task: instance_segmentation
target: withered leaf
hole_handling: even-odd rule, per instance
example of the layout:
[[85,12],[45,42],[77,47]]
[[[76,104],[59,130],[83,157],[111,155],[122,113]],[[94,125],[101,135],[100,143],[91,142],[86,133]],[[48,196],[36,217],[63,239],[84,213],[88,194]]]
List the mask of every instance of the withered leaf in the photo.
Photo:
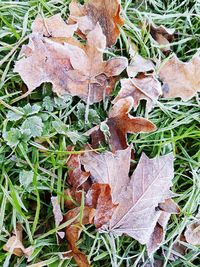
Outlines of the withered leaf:
[[171,199],[166,199],[164,203],[159,203],[158,206],[162,211],[155,226],[154,230],[147,245],[147,250],[149,255],[150,255],[156,251],[160,246],[164,238],[165,233],[165,229],[170,218],[171,214],[179,214],[180,212],[180,210],[177,204]]
[[183,62],[179,60],[176,56],[174,56],[165,63],[161,68],[159,72],[159,76],[160,78],[163,82],[163,89],[164,97],[171,98],[180,97],[184,101],[186,101],[192,98],[200,89],[200,78],[199,74],[200,68],[200,58],[198,55],[194,55],[190,62]]
[[72,69],[67,50],[63,45],[52,41],[47,38],[43,38],[36,34],[32,34],[30,37],[29,44],[22,49],[24,52],[25,57],[16,62],[15,66],[14,71],[19,73],[21,77],[26,84],[28,88],[29,92],[40,86],[43,82],[48,82],[52,83],[54,92],[55,92],[59,95],[66,94],[67,92],[68,77],[67,72]]
[[161,84],[160,83],[157,79],[152,76],[143,76],[141,77],[129,79],[122,79],[121,82],[121,89],[116,97],[113,102],[114,103],[120,99],[130,96],[132,96],[134,103],[133,102],[134,109],[138,109],[137,108],[141,99],[147,100],[146,101],[146,108],[148,112],[152,109],[153,105],[161,94],[162,94]]
[[48,18],[44,18],[40,15],[38,15],[33,23],[31,28],[33,33],[37,33],[43,36],[48,37],[63,37],[65,38],[72,37],[74,33],[77,29],[77,24],[69,25],[66,24],[59,13],[55,15]]
[[111,189],[109,184],[104,184],[94,183],[89,191],[86,196],[86,205],[95,208],[94,223],[96,228],[99,228],[108,222],[111,218],[115,208],[118,206],[112,203]]
[[126,137],[127,133],[140,133],[151,132],[156,130],[156,126],[153,123],[146,119],[141,117],[134,117],[130,115],[129,114],[129,113],[132,108],[134,104],[133,98],[129,96],[130,97],[123,98],[117,101],[112,108],[109,114],[109,117],[106,122],[109,128],[110,133],[111,135],[109,141],[110,146],[112,151],[114,152],[117,150],[121,149],[125,149],[127,146],[127,141]]
[[151,24],[149,25],[150,29],[150,32],[153,38],[162,46],[164,46],[164,47],[160,49],[166,54],[168,54],[170,51],[170,42],[172,42],[174,40],[175,36],[175,30],[173,29],[169,29],[163,26],[164,25],[158,26],[153,25],[155,24]]
[[65,48],[66,48],[70,57],[70,61],[73,69],[68,72],[69,79],[68,88],[69,92],[73,95],[77,95],[81,97],[86,102],[90,104],[101,101],[106,95],[109,95],[113,88],[114,83],[113,76],[117,76],[126,68],[128,63],[126,58],[122,57],[116,57],[111,59],[107,61],[103,61],[103,52],[106,47],[106,39],[99,24],[97,24],[93,30],[88,33],[87,38],[87,42],[84,50],[80,48],[80,47],[68,44],[65,44]]
[[200,211],[199,211],[194,220],[191,224],[187,225],[186,230],[184,234],[185,238],[187,242],[193,245],[200,245]]
[[76,190],[85,183],[90,175],[90,173],[82,170],[81,167],[80,155],[74,154],[72,154],[67,161],[67,165],[69,170],[68,171],[68,178],[67,180],[69,184],[70,184],[72,188]]
[[[53,211],[55,223],[55,226],[58,227],[63,220],[63,217],[62,212],[60,206],[60,204],[58,202],[58,198],[56,197],[51,197],[51,202],[53,207]],[[62,240],[63,239],[65,234],[63,233],[65,232],[59,231],[57,233],[57,243],[59,243],[59,236]]]
[[13,234],[8,240],[7,242],[3,247],[4,250],[9,252],[19,257],[23,256],[23,254],[26,258],[30,257],[33,251],[33,249],[31,246],[27,248],[24,247],[23,242],[22,244],[23,238],[22,233],[23,229],[20,223],[17,223],[16,225],[16,229],[14,229]]
[[[123,150],[119,150],[114,154],[110,152],[100,153],[92,151],[84,153],[81,157],[81,161],[86,171],[90,171],[91,177],[93,183],[105,184],[109,184],[110,188],[111,188],[112,200],[114,204],[118,204],[118,197],[124,187],[128,185],[129,181],[128,173],[129,173],[131,154],[131,145],[129,147]],[[120,172],[118,171],[120,166]]]
[[116,41],[120,33],[118,26],[123,26],[123,21],[120,16],[120,0],[91,0],[87,1],[84,5],[79,4],[76,0],[73,0],[69,6],[70,12],[70,17],[69,22],[73,23],[76,22],[78,23],[78,27],[82,33],[82,34],[87,35],[90,31],[94,29],[96,24],[99,22],[103,30],[104,35],[106,36],[107,46],[111,46],[116,43]]
[[[65,231],[67,242],[68,240],[69,248],[72,252],[72,257],[73,255],[74,259],[79,267],[89,267],[90,265],[87,258],[85,254],[79,250],[76,244],[80,236],[81,231],[81,227],[80,220],[79,217],[77,220],[73,222],[73,224],[67,227]],[[89,224],[93,222],[94,214],[94,209],[87,206],[85,206],[83,210],[82,225],[84,225]],[[80,209],[79,207],[74,209],[67,212],[64,217],[64,220],[67,221],[73,218],[79,214],[80,213]]]

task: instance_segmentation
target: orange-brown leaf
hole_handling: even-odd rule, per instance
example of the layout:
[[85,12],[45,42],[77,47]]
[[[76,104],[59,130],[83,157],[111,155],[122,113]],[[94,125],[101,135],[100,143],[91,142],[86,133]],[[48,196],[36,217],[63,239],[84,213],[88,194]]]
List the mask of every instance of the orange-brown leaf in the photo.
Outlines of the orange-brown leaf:
[[116,41],[120,33],[118,27],[123,25],[123,21],[120,16],[120,4],[119,0],[91,0],[87,1],[84,5],[80,5],[76,0],[73,0],[70,5],[69,10],[70,8],[70,17],[69,22],[73,23],[77,21],[79,29],[83,35],[87,35],[90,31],[94,29],[95,25],[99,22],[103,30],[103,32],[106,37],[107,46],[111,46],[116,43]]
[[115,208],[118,206],[112,203],[111,189],[109,184],[104,184],[94,183],[89,191],[86,196],[86,205],[87,205],[96,209],[95,210],[94,223],[96,228],[99,228],[106,224],[111,218]]

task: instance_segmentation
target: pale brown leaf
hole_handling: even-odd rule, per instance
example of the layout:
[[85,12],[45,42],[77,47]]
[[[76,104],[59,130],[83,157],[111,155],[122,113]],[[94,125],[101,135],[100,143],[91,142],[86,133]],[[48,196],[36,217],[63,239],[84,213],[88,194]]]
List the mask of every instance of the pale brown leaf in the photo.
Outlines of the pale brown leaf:
[[70,57],[70,61],[73,69],[68,72],[69,78],[68,88],[69,92],[73,95],[77,95],[90,104],[101,101],[106,95],[109,95],[113,88],[114,84],[113,76],[117,76],[126,68],[128,63],[126,58],[120,57],[113,58],[107,61],[103,61],[103,52],[106,47],[106,39],[99,24],[97,24],[93,30],[88,33],[87,37],[87,41],[85,49],[69,44],[65,44],[65,48],[66,48]]
[[27,248],[24,247],[23,242],[23,238],[22,233],[23,229],[20,223],[18,223],[17,222],[16,227],[13,232],[13,235],[9,238],[7,242],[3,247],[4,250],[10,252],[10,253],[15,255],[19,257],[23,256],[23,254],[26,258],[30,257],[33,251],[33,249],[31,246]]
[[150,239],[161,213],[161,211],[156,210],[157,205],[170,197],[171,193],[169,189],[172,184],[173,172],[173,155],[169,154],[165,156],[158,157],[150,159],[143,153],[127,187],[118,197],[119,204],[114,213],[109,226],[109,230],[120,235],[124,233],[136,239],[142,244],[147,244]]
[[160,78],[163,82],[163,89],[164,97],[169,98],[173,98],[178,97],[182,98],[183,101],[186,101],[192,98],[200,89],[200,78],[199,74],[200,68],[200,58],[198,55],[194,55],[190,62],[183,62],[179,60],[176,56],[174,56],[165,63],[164,64],[161,68],[159,72],[159,76]]
[[121,89],[116,97],[113,102],[114,103],[120,99],[130,96],[132,97],[134,101],[133,105],[136,110],[139,104],[142,99],[146,100],[146,108],[148,112],[152,109],[154,104],[162,93],[161,85],[159,81],[155,78],[152,76],[143,76],[143,77],[128,79],[122,79],[121,82]]
[[74,33],[77,29],[77,24],[71,25],[67,25],[62,18],[60,14],[57,14],[48,18],[44,18],[40,15],[38,15],[33,23],[31,28],[33,33],[37,33],[43,36],[48,37],[63,37],[65,38],[72,37]]
[[[53,207],[53,211],[55,223],[55,226],[58,227],[61,223],[63,221],[63,217],[62,212],[60,207],[60,203],[58,203],[58,198],[56,197],[51,197],[51,202]],[[59,236],[62,240],[64,237],[65,233],[61,231],[57,231],[57,243],[59,243]]]
[[123,21],[120,16],[120,0],[91,0],[87,1],[84,5],[79,4],[76,0],[73,0],[69,6],[70,12],[70,17],[69,22],[73,23],[76,22],[78,23],[78,27],[83,35],[87,35],[90,31],[94,29],[96,24],[99,22],[103,30],[104,35],[106,36],[107,46],[111,46],[116,43],[116,41],[120,33],[118,27],[123,25]]
[[200,211],[199,211],[194,220],[191,224],[187,225],[186,230],[184,234],[185,238],[187,242],[193,245],[200,245]]

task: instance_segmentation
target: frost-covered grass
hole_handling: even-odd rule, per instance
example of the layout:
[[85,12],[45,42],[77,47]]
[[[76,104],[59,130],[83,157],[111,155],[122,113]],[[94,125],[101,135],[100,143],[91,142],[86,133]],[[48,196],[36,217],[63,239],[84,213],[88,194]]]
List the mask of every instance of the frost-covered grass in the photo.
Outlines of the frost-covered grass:
[[[0,1],[0,60],[2,64],[0,68],[0,129],[1,133],[0,142],[0,267],[29,266],[38,262],[43,262],[43,266],[76,266],[73,260],[59,260],[58,252],[67,250],[65,244],[58,246],[56,242],[55,229],[50,198],[53,194],[61,197],[67,185],[67,168],[65,164],[67,156],[66,146],[75,143],[77,152],[82,149],[87,140],[83,133],[94,125],[104,120],[109,107],[108,103],[92,105],[89,115],[89,122],[86,126],[84,118],[85,106],[78,98],[68,97],[61,99],[53,95],[49,84],[43,85],[26,98],[15,102],[23,89],[22,82],[19,76],[13,72],[13,66],[22,44],[27,42],[27,36],[30,32],[31,23],[39,12],[49,16],[60,12],[65,19],[67,15],[69,1],[42,1]],[[175,156],[175,175],[173,181],[173,190],[177,195],[174,200],[181,206],[181,215],[172,216],[167,228],[166,238],[161,247],[154,255],[154,259],[161,259],[164,266],[199,266],[200,248],[185,244],[188,248],[184,256],[179,255],[174,262],[169,259],[173,245],[188,223],[193,219],[200,203],[200,179],[198,171],[200,159],[200,139],[199,122],[200,112],[198,99],[194,98],[190,101],[183,103],[180,99],[168,100],[161,100],[147,117],[157,125],[158,130],[154,133],[129,136],[129,141],[134,144],[136,159],[144,152],[151,157],[173,151]],[[164,25],[169,28],[175,28],[178,33],[178,37],[172,45],[172,50],[184,61],[189,60],[199,47],[200,39],[200,5],[198,0],[182,0],[166,1],[157,0],[127,1],[122,2],[125,24],[121,31],[121,37],[116,46],[109,50],[112,54],[120,54],[128,56],[128,48],[130,41],[134,42],[140,54],[146,58],[159,59],[165,58],[157,44],[146,29],[141,28],[141,23],[148,19],[158,25]],[[153,262],[153,258],[148,260],[145,247],[127,236],[115,237],[96,232],[93,226],[87,226],[84,230],[78,243],[81,250],[86,253],[94,266],[145,266],[146,263]],[[18,258],[7,253],[2,249],[14,227],[17,221],[22,223],[24,230],[23,242],[26,247],[32,245],[35,249],[29,263],[24,257]],[[140,116],[146,116],[142,103],[134,114]],[[27,135],[27,130],[32,133]]]

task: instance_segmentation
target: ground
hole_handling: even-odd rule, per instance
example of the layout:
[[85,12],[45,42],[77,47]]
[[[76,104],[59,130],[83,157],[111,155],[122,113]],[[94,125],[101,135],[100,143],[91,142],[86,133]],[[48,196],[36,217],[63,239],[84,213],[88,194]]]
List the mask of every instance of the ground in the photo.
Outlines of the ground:
[[[64,190],[67,186],[67,167],[65,163],[68,156],[66,146],[76,143],[76,150],[80,151],[87,140],[82,133],[104,120],[110,104],[106,103],[94,104],[89,114],[89,123],[85,124],[84,114],[85,106],[77,97],[61,99],[53,95],[50,84],[45,84],[24,99],[16,99],[24,89],[21,78],[13,71],[14,63],[18,56],[22,44],[27,42],[26,36],[30,33],[31,23],[39,12],[49,16],[60,12],[63,18],[67,17],[69,1],[65,0],[49,1],[40,1],[0,1],[0,58],[2,65],[0,69],[0,129],[1,133],[0,142],[0,266],[7,267],[17,266],[24,267],[39,262],[43,262],[43,266],[76,266],[73,259],[65,260],[60,260],[58,255],[59,251],[65,251],[65,244],[58,246],[56,242],[55,227],[50,199],[53,194],[62,197]],[[199,248],[186,243],[187,249],[185,256],[179,256],[174,262],[169,259],[174,243],[185,227],[195,217],[200,201],[200,179],[198,172],[200,155],[199,104],[197,97],[185,102],[180,99],[161,99],[151,113],[146,115],[143,103],[132,115],[146,116],[158,126],[156,133],[129,135],[129,143],[133,143],[135,151],[136,162],[143,151],[150,157],[173,151],[175,158],[175,173],[172,190],[176,193],[175,200],[181,208],[181,215],[173,215],[167,227],[165,240],[160,249],[154,254],[154,260],[161,259],[164,266],[200,266],[199,255]],[[172,43],[172,49],[182,61],[187,61],[196,53],[200,45],[200,2],[193,0],[182,0],[166,1],[156,0],[130,1],[122,1],[122,14],[125,24],[121,31],[121,36],[115,47],[110,49],[108,54],[128,56],[128,45],[130,41],[134,42],[140,54],[146,58],[155,58],[164,57],[158,45],[147,31],[141,27],[141,23],[149,20],[158,25],[163,25],[169,28],[175,28],[179,38]],[[144,266],[153,260],[147,257],[146,248],[133,239],[126,236],[114,238],[106,234],[96,232],[93,226],[89,226],[84,229],[78,244],[80,248],[88,257],[95,267],[112,266],[113,262],[117,262],[119,266]],[[18,258],[7,253],[2,249],[14,227],[17,221],[22,223],[24,229],[23,240],[25,246],[34,246],[34,251],[28,264],[25,257]],[[28,138],[22,127],[31,129],[32,139]],[[19,108],[23,108],[25,115],[19,120],[15,117],[20,115]],[[119,90],[118,84],[115,91]]]

